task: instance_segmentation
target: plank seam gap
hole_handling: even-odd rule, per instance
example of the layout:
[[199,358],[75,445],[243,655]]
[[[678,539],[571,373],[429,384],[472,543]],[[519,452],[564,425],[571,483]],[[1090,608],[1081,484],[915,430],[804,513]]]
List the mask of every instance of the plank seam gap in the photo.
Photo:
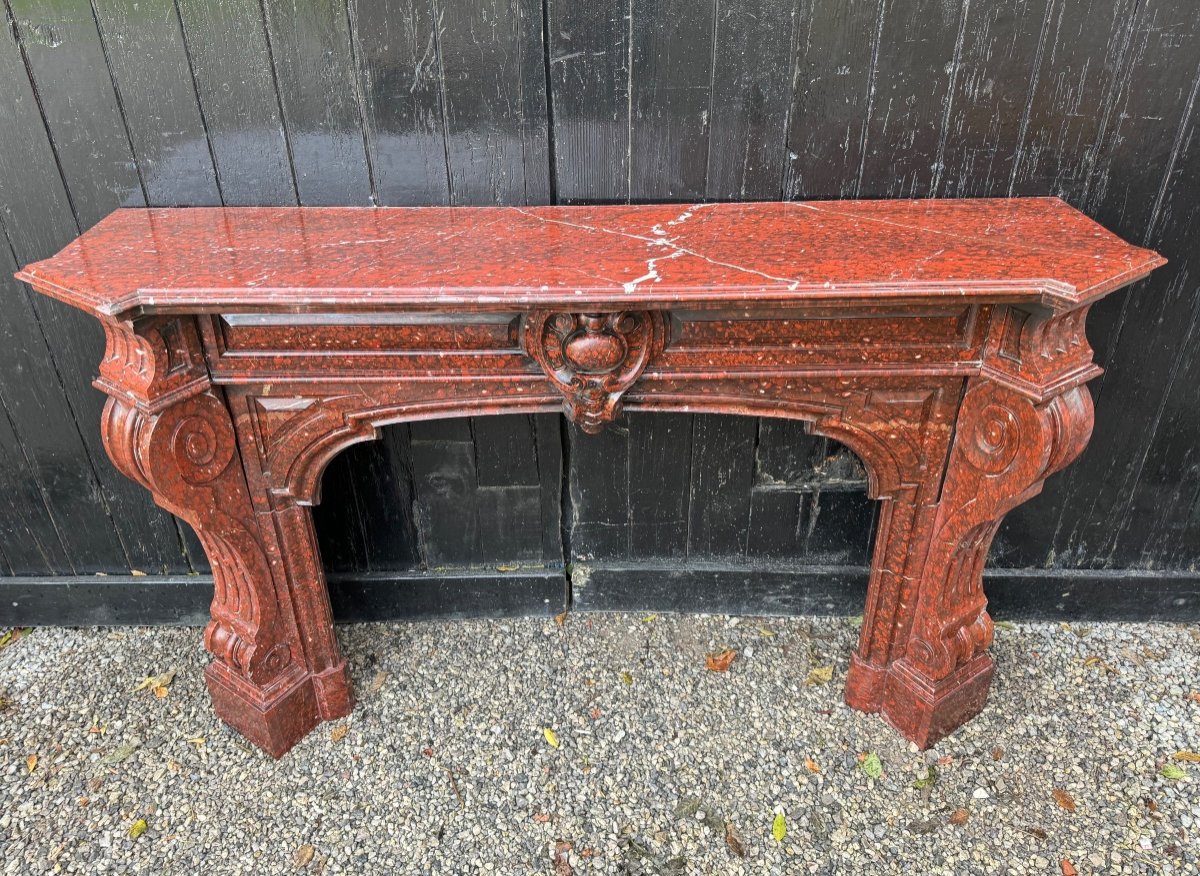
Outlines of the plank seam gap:
[[213,144],[208,122],[200,95],[200,88],[196,76],[191,49],[179,4],[179,0],[172,0],[179,29],[185,59],[187,63],[189,75],[192,82],[196,105],[202,127],[204,131],[206,144],[213,172],[213,176],[219,200],[223,207],[226,203],[218,163]]
[[856,198],[861,196],[867,154],[866,149],[869,133],[870,123],[873,112],[877,85],[879,55],[887,4],[888,0],[880,0],[876,26],[875,36],[872,47],[871,67],[868,79],[867,105],[862,122],[862,132],[860,136],[860,154],[859,167],[855,187],[855,194]]
[[359,118],[360,130],[369,183],[369,198],[371,206],[379,206],[378,185],[367,129],[367,120],[365,96],[363,92],[361,71],[354,19],[350,11],[350,0],[345,0],[343,6],[347,28],[348,48],[352,69],[356,108]]
[[300,196],[290,135],[275,63],[266,7],[266,0],[258,0],[268,64],[271,74],[272,83],[275,94],[280,121],[292,184],[296,204],[304,206]]
[[555,122],[551,59],[549,0],[541,0],[542,26],[543,71],[545,86],[547,122],[547,147],[549,198],[551,204],[559,204]]

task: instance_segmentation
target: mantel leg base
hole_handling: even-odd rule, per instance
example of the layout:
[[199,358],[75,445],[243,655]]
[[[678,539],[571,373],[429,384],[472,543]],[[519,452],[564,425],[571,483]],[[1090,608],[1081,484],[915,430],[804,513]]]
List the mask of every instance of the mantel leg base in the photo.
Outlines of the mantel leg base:
[[993,672],[993,660],[985,653],[977,656],[945,678],[935,681],[928,679],[902,659],[893,663],[887,673],[887,680],[879,710],[886,721],[924,751],[957,729],[980,712],[985,705]]
[[847,704],[856,710],[869,713],[875,713],[880,711],[888,677],[888,668],[877,666],[862,660],[856,652],[851,657],[844,697]]
[[264,690],[260,690],[218,663],[213,663],[204,671],[214,709],[219,717],[232,728],[275,758],[281,757],[321,721],[311,676],[297,673]]

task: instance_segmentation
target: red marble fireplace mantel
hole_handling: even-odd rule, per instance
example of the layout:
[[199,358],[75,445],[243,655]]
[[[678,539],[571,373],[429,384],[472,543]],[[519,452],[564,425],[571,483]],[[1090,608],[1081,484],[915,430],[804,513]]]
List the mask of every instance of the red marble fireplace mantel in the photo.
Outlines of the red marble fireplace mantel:
[[988,548],[1002,517],[1081,452],[1091,433],[1093,407],[1084,382],[1098,374],[1083,328],[1090,304],[1164,263],[1157,254],[1125,243],[1057,199],[521,208],[207,208],[118,210],[56,255],[17,274],[36,289],[96,316],[108,340],[96,385],[110,396],[100,428],[114,464],[195,529],[214,569],[215,594],[205,641],[214,658],[205,675],[219,716],[276,757],[321,721],[345,715],[354,705],[347,668],[336,641],[311,516],[325,465],[346,446],[376,437],[382,425],[421,418],[560,410],[588,431],[599,431],[623,409],[791,416],[859,454],[881,507],[861,640],[851,659],[845,699],[855,708],[880,713],[905,736],[927,747],[983,708],[992,674],[992,628],[980,580]]

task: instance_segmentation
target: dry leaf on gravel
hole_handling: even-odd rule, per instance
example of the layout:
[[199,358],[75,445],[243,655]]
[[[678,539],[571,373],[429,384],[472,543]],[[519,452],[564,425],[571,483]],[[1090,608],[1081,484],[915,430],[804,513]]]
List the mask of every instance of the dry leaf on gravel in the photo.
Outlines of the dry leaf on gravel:
[[832,679],[833,671],[833,666],[828,666],[824,667],[818,667],[811,669],[806,678],[805,684],[810,686],[828,683]]
[[1060,866],[1063,876],[1078,876],[1078,871],[1070,860],[1064,857],[1060,862]]
[[388,677],[387,672],[382,670],[376,673],[369,686],[370,693],[377,694],[382,688],[386,682]]
[[313,859],[315,852],[314,846],[307,843],[300,846],[297,850],[294,857],[295,867],[298,870],[303,868],[309,864]]
[[37,754],[30,754],[26,760],[27,774],[32,774],[36,769],[39,759]]
[[155,690],[159,688],[165,688],[169,687],[173,680],[175,675],[175,671],[171,670],[157,675],[144,677],[133,689],[136,692],[148,689]]
[[119,746],[114,750],[100,759],[99,763],[105,765],[111,765],[123,762],[137,750],[140,746],[140,742],[136,741],[130,741]]
[[1070,812],[1074,812],[1076,808],[1076,804],[1072,796],[1063,789],[1059,788],[1052,789],[1052,796],[1060,807],[1065,810]]
[[339,742],[348,734],[348,725],[342,723],[338,723],[330,730],[330,738],[332,742]]
[[811,758],[805,758],[804,765],[810,772],[817,774],[821,772],[819,765]]
[[1185,762],[1200,763],[1200,754],[1192,751],[1185,750],[1181,750],[1176,752],[1172,755],[1172,759]]
[[734,855],[740,858],[744,858],[746,853],[743,840],[739,832],[732,822],[726,822],[725,827],[725,841],[727,846]]
[[557,841],[555,844],[553,860],[555,876],[571,876],[574,872],[569,860],[569,854],[572,848],[572,844],[565,841]]
[[961,826],[967,823],[970,817],[970,813],[965,808],[957,808],[949,817],[949,822],[956,826]]
[[706,655],[705,665],[707,670],[715,672],[727,672],[738,653],[733,649],[724,649],[724,650]]

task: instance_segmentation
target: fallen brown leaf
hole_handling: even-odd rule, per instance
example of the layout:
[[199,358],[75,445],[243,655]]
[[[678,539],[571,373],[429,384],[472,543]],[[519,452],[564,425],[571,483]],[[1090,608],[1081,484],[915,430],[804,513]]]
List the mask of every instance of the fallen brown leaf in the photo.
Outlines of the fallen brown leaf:
[[152,691],[155,697],[160,699],[168,697],[169,689],[165,686],[160,685],[153,688]]
[[313,859],[315,852],[314,846],[306,843],[300,846],[295,853],[295,869],[299,870],[308,865]]
[[808,674],[806,678],[805,684],[810,686],[827,683],[832,679],[833,669],[832,665],[825,667],[814,667]]
[[965,808],[958,808],[949,817],[949,822],[956,826],[962,826],[970,819],[970,813]]
[[388,677],[388,672],[380,670],[376,673],[369,686],[370,693],[377,694],[382,688],[386,682]]
[[725,827],[725,841],[727,846],[733,854],[740,858],[744,858],[746,853],[743,840],[739,832],[732,822],[726,822]]
[[805,767],[811,772],[819,774],[821,771],[819,766],[812,758],[805,758],[804,763]]
[[133,689],[136,692],[147,689],[165,688],[170,686],[175,676],[175,671],[171,670],[157,675],[144,677]]
[[32,774],[35,770],[38,764],[39,759],[37,754],[31,754],[26,758],[27,773]]
[[994,761],[999,761],[1005,756],[1005,751],[1003,747],[998,746],[993,748],[991,752],[991,756]]
[[553,858],[555,876],[571,876],[574,872],[569,860],[569,854],[572,848],[572,843],[560,840],[555,843],[554,857]]
[[546,823],[550,821],[552,817],[548,814],[542,813],[538,813],[532,816],[532,818],[535,822],[540,823]]
[[1059,806],[1065,810],[1070,812],[1074,812],[1076,808],[1076,804],[1072,796],[1067,792],[1059,787],[1052,790],[1052,795]]
[[349,727],[344,723],[339,723],[332,728],[330,732],[330,738],[332,742],[339,742],[347,735]]
[[559,626],[563,626],[567,618],[567,613],[565,611],[554,616],[554,620],[555,624]]
[[1176,752],[1172,755],[1172,759],[1180,761],[1183,761],[1195,763],[1200,763],[1200,754],[1192,751],[1182,750]]
[[1042,828],[1035,826],[1025,826],[1020,829],[1026,833],[1039,839],[1044,841],[1048,839],[1048,833]]
[[1063,858],[1060,863],[1060,865],[1063,876],[1078,876],[1078,871],[1069,859]]
[[1108,674],[1119,674],[1119,671],[1113,666],[1105,661],[1097,655],[1091,655],[1084,659],[1083,664],[1085,668],[1098,667]]
[[592,720],[597,720],[601,717],[602,713],[599,708],[592,708],[589,714]]
[[705,663],[706,669],[715,672],[727,672],[738,653],[733,649],[724,649],[724,650],[707,655]]
[[949,765],[954,762],[954,757],[950,755],[943,755],[938,758],[937,763],[938,767],[944,767]]
[[1200,703],[1200,691],[1192,691],[1186,696],[1191,700],[1195,702]]

